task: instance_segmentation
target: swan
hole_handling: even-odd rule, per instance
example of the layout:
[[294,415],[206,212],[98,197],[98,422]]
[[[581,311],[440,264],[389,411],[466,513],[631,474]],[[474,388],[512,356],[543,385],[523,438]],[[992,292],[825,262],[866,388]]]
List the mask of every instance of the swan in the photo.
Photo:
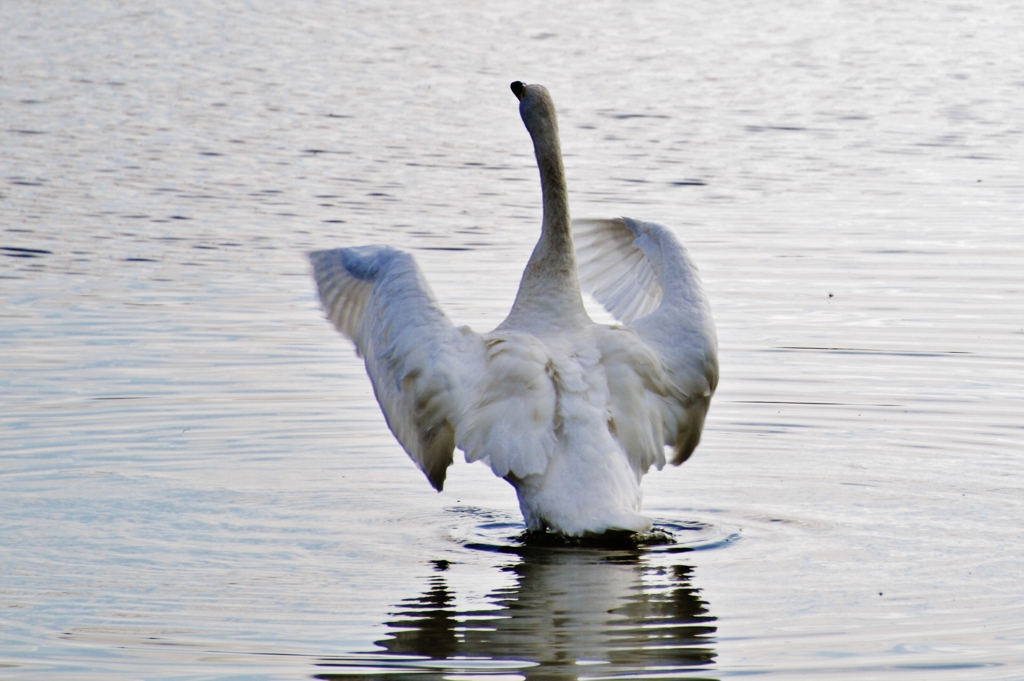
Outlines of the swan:
[[[510,85],[533,143],[541,181],[543,213],[540,237],[524,270],[514,303],[506,319],[489,334],[454,326],[442,312],[411,255],[388,245],[374,245],[320,251],[309,254],[326,317],[357,347],[390,430],[434,487],[441,492],[455,447],[463,451],[467,462],[482,461],[515,488],[527,529],[577,537],[614,531],[643,532],[653,525],[641,512],[641,478],[653,465],[660,470],[667,461],[681,465],[697,446],[718,377],[717,342],[711,311],[692,260],[670,230],[656,224],[625,218],[571,221],[554,102],[544,86],[516,81]],[[593,322],[585,311],[580,285],[623,324],[605,325]]]

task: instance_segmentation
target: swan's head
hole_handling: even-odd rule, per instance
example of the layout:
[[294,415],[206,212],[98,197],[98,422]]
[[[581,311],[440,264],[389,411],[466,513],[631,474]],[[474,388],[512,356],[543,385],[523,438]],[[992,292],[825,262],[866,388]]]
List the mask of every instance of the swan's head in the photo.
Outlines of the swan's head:
[[519,107],[522,120],[536,142],[538,135],[547,137],[553,133],[557,140],[557,120],[554,103],[547,89],[539,84],[526,84],[520,81],[514,81],[510,86],[512,91],[521,103]]

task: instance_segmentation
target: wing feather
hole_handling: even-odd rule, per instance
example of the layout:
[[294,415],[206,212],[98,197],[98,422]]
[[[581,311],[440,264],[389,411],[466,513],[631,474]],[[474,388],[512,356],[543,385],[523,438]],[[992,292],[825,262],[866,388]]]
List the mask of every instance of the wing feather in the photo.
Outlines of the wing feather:
[[596,298],[613,316],[627,324],[657,308],[663,296],[663,290],[651,261],[635,242],[636,237],[623,218],[612,220],[585,219],[572,221],[573,236],[577,254],[581,287]]
[[438,306],[411,255],[383,245],[314,252],[310,256],[325,312],[338,330],[355,343],[358,353],[363,357],[378,400],[391,431],[438,491],[443,488],[447,467],[452,463],[457,419],[472,399],[478,373],[485,359],[482,338],[465,328],[455,328]]
[[668,392],[665,374],[660,360],[649,346],[641,340],[632,329],[617,327],[606,328],[597,335],[597,342],[608,383],[609,398],[608,407],[609,428],[627,453],[631,466],[641,476],[653,465],[660,469],[666,463],[664,445],[664,421],[659,399]]
[[556,446],[556,430],[557,394],[552,377],[552,360],[545,345],[530,334],[507,331],[486,334],[487,370],[476,399],[459,425],[456,435],[458,445],[465,453],[468,462],[484,460],[498,477],[514,476],[520,478],[544,472]]

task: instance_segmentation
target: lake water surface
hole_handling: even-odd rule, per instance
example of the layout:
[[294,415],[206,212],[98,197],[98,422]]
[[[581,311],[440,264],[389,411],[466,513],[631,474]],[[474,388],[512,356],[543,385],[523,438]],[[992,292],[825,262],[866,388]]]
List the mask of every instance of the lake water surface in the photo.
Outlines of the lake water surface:
[[[311,2],[4,1],[0,6],[0,679],[538,678],[1024,679],[1024,222],[1024,10],[1018,2],[687,3]],[[689,463],[645,477],[645,511],[678,541],[641,550],[544,549],[517,544],[521,521],[513,490],[483,467],[456,462],[444,492],[436,494],[389,434],[359,359],[321,313],[304,253],[319,248],[384,242],[412,250],[446,311],[457,322],[488,331],[507,313],[540,224],[540,192],[530,142],[507,84],[516,79],[547,84],[558,106],[574,216],[626,215],[672,226],[700,266],[719,330],[722,375],[700,446]]]

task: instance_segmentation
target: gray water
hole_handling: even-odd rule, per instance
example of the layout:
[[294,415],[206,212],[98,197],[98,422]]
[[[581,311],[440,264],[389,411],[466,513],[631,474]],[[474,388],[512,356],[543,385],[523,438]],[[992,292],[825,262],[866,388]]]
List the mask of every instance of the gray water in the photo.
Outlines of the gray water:
[[[1024,14],[1019,3],[779,3],[203,2],[6,2],[0,3],[0,678],[152,679],[293,678],[641,678],[1024,679],[1024,143]],[[700,448],[686,465],[646,476],[644,508],[678,543],[637,550],[541,549],[516,543],[522,526],[512,489],[480,465],[455,464],[444,493],[435,494],[387,431],[358,357],[321,316],[304,253],[317,248],[384,242],[410,249],[453,320],[485,331],[504,318],[538,230],[540,193],[531,148],[507,83],[518,79],[546,84],[558,103],[574,216],[628,216],[673,226],[699,264],[719,329],[722,376]]]

